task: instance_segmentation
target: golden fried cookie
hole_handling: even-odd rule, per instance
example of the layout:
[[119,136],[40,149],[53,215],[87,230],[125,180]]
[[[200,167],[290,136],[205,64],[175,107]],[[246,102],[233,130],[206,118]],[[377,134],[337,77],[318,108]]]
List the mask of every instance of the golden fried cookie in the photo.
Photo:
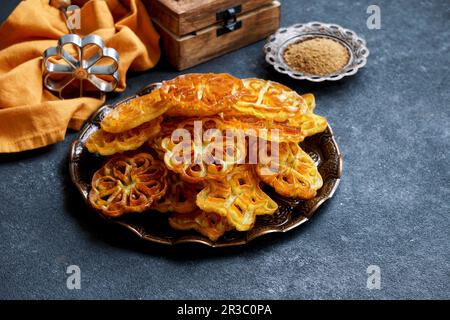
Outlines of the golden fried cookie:
[[243,115],[239,116],[230,116],[228,115],[197,118],[185,120],[183,123],[193,123],[193,121],[202,121],[204,130],[211,128],[216,128],[221,130],[225,135],[228,131],[238,137],[242,135],[247,136],[253,136],[264,139],[269,141],[284,142],[292,141],[297,142],[301,142],[307,137],[317,133],[322,132],[327,128],[327,122],[325,118],[314,114],[306,114],[298,117],[299,125],[290,125],[288,121],[280,122],[256,118],[257,117]]
[[107,132],[102,129],[100,129],[91,135],[86,142],[86,146],[91,154],[96,152],[102,155],[111,155],[120,152],[137,149],[147,141],[152,139],[160,133],[161,128],[160,124],[162,120],[162,116],[134,128],[120,133],[113,133]]
[[187,213],[191,212],[197,208],[196,203],[196,198],[197,194],[202,188],[200,185],[192,184],[186,182],[180,179],[179,175],[170,171],[168,173],[168,188],[166,194],[152,205],[152,208],[158,211],[163,212],[168,212]]
[[207,129],[209,122],[200,119],[197,123],[190,120],[186,120],[179,123],[176,131],[173,132],[171,136],[163,138],[161,142],[161,148],[165,151],[164,158],[164,162],[169,170],[179,173],[182,179],[191,183],[196,183],[208,179],[222,179],[232,169],[235,164],[245,161],[246,149],[245,140],[236,142],[235,137],[231,136],[228,138],[221,130],[214,128]]
[[[301,142],[305,138],[300,127],[290,125],[286,122],[276,122],[243,115],[245,116],[212,116],[208,117],[176,118],[172,118],[163,122],[162,136],[170,136],[173,131],[178,128],[184,128],[192,132],[194,128],[194,122],[200,122],[203,132],[209,129],[216,129],[221,130],[223,135],[229,138],[232,136],[236,139],[241,139],[246,136],[252,136],[271,141],[296,141]],[[153,148],[158,149],[158,145],[154,146],[152,143]]]
[[133,212],[141,212],[149,208],[153,202],[161,198],[165,193],[167,189],[167,183],[166,179],[167,171],[162,161],[156,160],[149,154],[145,153],[140,153],[133,156],[118,155],[114,157],[95,173],[92,179],[91,188],[88,199],[90,204],[95,208],[102,211],[106,216],[117,217],[123,214]]
[[164,157],[165,152],[163,148],[162,150],[161,143],[164,138],[164,136],[162,136],[161,134],[159,135],[153,139],[148,140],[148,146],[155,151],[159,159],[163,161]]
[[299,117],[299,125],[301,129],[301,136],[304,138],[301,141],[305,138],[324,131],[326,130],[328,125],[327,121],[325,117],[314,114],[307,114]]
[[172,80],[164,81],[160,90],[162,100],[170,106],[167,115],[172,116],[207,116],[217,114],[227,109],[237,101],[237,97],[242,87],[242,81],[228,74],[190,74],[182,75]]
[[[280,143],[278,153],[274,149],[269,157],[260,157],[259,161],[256,167],[256,171],[261,180],[274,188],[276,192],[283,196],[302,199],[308,199],[313,198],[316,194],[317,190],[321,188],[323,184],[322,178],[314,162],[306,152],[304,152],[298,144],[294,142]],[[269,148],[273,147],[273,145],[269,145]]]
[[119,133],[139,126],[144,123],[152,120],[160,116],[167,111],[168,106],[162,102],[158,89],[148,94],[135,98],[127,102],[120,104],[109,113],[105,117],[101,122],[102,129],[108,132],[115,133]]
[[280,122],[288,121],[292,125],[298,125],[297,117],[307,112],[307,105],[304,99],[294,91],[285,86],[275,82],[252,78],[242,80],[244,86],[239,95],[239,99],[232,107],[232,111],[226,111],[225,114],[232,115],[248,115],[262,119],[268,120],[272,120]]
[[177,230],[195,230],[205,236],[209,238],[210,240],[215,241],[223,235],[227,231],[232,229],[228,223],[227,219],[215,213],[209,213],[199,210],[190,213],[184,214],[180,214],[178,213],[172,214],[169,220],[171,227]]
[[235,167],[224,179],[220,181],[210,180],[205,182],[206,186],[197,196],[197,206],[204,211],[217,213],[224,217],[227,217],[228,222],[239,231],[245,231],[252,228],[255,221],[256,215],[272,214],[277,210],[278,206],[270,197],[261,190],[258,177],[254,173],[252,166],[248,165],[240,165]]
[[244,115],[245,116],[223,116],[221,124],[222,130],[230,130],[234,131],[239,130],[243,132],[247,136],[252,136],[271,141],[296,141],[300,142],[304,140],[304,136],[301,127],[290,125],[287,121],[283,122],[277,122]]
[[316,105],[315,102],[315,98],[313,94],[304,94],[302,96],[307,105],[307,109],[305,114],[300,115],[297,120],[302,132],[303,139],[298,141],[302,141],[306,137],[325,131],[328,125],[326,118],[322,116],[317,115],[313,113]]
[[313,113],[315,108],[315,98],[313,94],[308,93],[303,95],[302,96],[302,97],[305,101],[307,105],[307,108],[306,113]]

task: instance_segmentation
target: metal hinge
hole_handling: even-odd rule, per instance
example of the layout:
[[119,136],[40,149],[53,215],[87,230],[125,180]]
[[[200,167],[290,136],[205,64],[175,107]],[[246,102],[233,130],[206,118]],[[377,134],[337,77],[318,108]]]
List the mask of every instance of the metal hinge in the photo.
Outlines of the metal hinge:
[[219,28],[217,30],[217,36],[220,36],[238,29],[242,27],[242,23],[241,21],[237,21],[237,17],[236,15],[241,12],[243,6],[239,5],[216,13],[216,17],[217,21],[223,21],[223,25]]

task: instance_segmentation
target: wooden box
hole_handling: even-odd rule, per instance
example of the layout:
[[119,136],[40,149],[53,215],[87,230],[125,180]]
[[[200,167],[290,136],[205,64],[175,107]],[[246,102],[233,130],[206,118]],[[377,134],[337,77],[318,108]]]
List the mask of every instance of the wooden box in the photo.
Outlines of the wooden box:
[[279,27],[280,17],[280,2],[271,0],[144,0],[154,23],[161,36],[161,43],[164,53],[169,61],[176,69],[181,70],[191,67],[228,52],[242,47],[266,37]]

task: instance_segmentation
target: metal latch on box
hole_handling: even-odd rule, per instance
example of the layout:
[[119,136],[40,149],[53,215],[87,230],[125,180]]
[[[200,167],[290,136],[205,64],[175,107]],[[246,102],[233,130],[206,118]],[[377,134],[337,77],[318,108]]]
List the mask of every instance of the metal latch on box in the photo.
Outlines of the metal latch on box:
[[237,17],[236,15],[241,12],[243,6],[239,5],[216,13],[216,17],[217,21],[223,21],[223,25],[217,29],[217,35],[218,37],[222,35],[233,31],[239,29],[242,25],[242,21],[237,21]]

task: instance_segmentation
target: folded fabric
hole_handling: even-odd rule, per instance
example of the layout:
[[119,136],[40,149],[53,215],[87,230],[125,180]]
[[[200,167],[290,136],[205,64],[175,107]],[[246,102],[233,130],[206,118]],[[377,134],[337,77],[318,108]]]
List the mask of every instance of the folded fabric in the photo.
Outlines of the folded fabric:
[[[44,88],[42,73],[42,54],[45,49],[57,45],[57,40],[69,32],[64,17],[60,11],[49,4],[49,0],[26,0],[21,2],[0,28],[0,152],[15,152],[32,149],[55,143],[64,139],[67,128],[79,129],[83,123],[104,101],[100,98],[85,97],[62,100],[55,94]],[[120,58],[119,68],[120,78],[116,91],[123,91],[125,87],[127,70],[144,71],[154,66],[160,58],[159,38],[143,5],[140,0],[92,0],[88,1],[71,1],[81,8],[80,29],[75,31],[79,35],[97,34],[103,38],[106,46],[114,48],[119,52]]]

